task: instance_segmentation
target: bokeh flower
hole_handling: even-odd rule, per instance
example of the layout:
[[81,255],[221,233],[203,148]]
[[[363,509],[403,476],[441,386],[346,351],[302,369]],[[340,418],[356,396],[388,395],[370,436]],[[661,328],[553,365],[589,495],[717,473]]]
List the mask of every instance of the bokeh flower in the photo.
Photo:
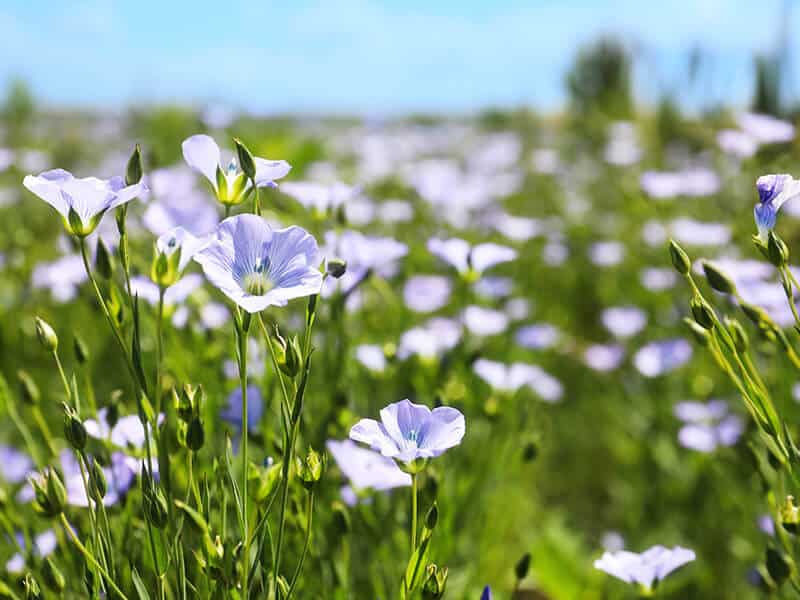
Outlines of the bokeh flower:
[[770,174],[761,176],[757,179],[756,184],[759,196],[759,201],[754,208],[755,221],[758,229],[758,237],[766,243],[769,232],[773,230],[776,222],[778,212],[784,203],[797,197],[800,193],[800,181],[794,179],[790,174]]
[[[356,496],[358,491],[372,489],[378,491],[382,491],[411,485],[411,476],[401,470],[393,460],[373,450],[360,447],[351,440],[328,440],[325,445],[341,471],[348,480],[350,485]],[[352,497],[345,489],[343,496],[347,499]]]
[[669,574],[685,564],[695,560],[696,556],[694,551],[677,546],[671,549],[657,545],[640,554],[627,551],[605,552],[601,558],[594,563],[595,568],[603,571],[628,583],[638,584],[647,592],[651,591],[655,585]]

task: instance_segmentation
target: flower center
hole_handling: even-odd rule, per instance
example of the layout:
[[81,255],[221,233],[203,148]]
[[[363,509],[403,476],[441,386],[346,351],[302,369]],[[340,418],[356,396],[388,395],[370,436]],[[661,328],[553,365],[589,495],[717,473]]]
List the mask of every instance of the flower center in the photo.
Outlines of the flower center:
[[243,286],[246,292],[252,295],[260,296],[266,294],[273,286],[268,276],[269,273],[270,261],[268,257],[264,257],[256,262],[252,272],[247,274],[243,279]]
[[227,168],[227,173],[228,177],[232,177],[236,175],[238,172],[238,166],[237,162],[235,158],[232,158]]
[[406,437],[408,441],[413,443],[416,444],[418,440],[418,431],[413,429],[408,432]]

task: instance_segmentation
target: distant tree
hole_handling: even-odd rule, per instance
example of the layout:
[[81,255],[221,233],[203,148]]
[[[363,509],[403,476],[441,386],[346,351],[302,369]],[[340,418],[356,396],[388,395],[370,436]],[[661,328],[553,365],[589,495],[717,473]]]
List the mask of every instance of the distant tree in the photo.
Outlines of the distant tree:
[[781,114],[780,90],[781,82],[779,61],[775,57],[769,56],[757,56],[755,59],[755,89],[752,104],[752,109],[756,112],[777,115]]
[[8,86],[8,90],[0,111],[6,130],[6,143],[13,146],[22,145],[35,112],[35,103],[33,95],[27,83],[21,79],[13,79]]
[[594,113],[599,113],[611,119],[629,118],[633,112],[633,100],[631,86],[631,61],[628,51],[621,41],[612,37],[603,37],[578,52],[573,65],[567,75],[566,82],[572,110],[580,115],[587,116]]

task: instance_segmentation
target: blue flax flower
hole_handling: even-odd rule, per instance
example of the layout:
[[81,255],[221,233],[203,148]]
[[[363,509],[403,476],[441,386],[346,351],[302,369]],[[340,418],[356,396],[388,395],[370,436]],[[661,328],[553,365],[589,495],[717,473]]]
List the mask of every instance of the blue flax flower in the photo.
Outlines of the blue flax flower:
[[800,181],[794,179],[790,174],[768,174],[758,178],[756,184],[759,195],[759,201],[754,208],[755,221],[758,228],[758,235],[761,240],[766,242],[770,231],[774,228],[778,211],[785,202],[800,195]]

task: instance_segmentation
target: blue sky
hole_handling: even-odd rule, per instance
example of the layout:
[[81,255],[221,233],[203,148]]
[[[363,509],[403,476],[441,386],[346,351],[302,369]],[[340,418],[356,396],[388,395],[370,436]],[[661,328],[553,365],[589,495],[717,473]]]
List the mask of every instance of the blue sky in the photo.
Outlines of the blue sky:
[[[563,101],[563,76],[577,47],[603,33],[620,33],[633,44],[639,57],[638,90],[646,101],[665,89],[675,89],[690,46],[700,43],[712,60],[706,94],[742,104],[750,98],[752,53],[770,51],[777,43],[783,0],[670,0],[662,3],[643,0],[530,0],[526,1],[414,0],[376,2],[365,0],[294,1],[238,0],[219,1],[5,0],[0,6],[0,83],[18,75],[29,81],[37,96],[51,104],[115,108],[141,102],[216,102],[260,112],[295,112],[393,114],[411,111],[472,111],[483,107],[529,104],[545,109],[557,108]],[[790,23],[798,32],[800,9],[794,9]]]

